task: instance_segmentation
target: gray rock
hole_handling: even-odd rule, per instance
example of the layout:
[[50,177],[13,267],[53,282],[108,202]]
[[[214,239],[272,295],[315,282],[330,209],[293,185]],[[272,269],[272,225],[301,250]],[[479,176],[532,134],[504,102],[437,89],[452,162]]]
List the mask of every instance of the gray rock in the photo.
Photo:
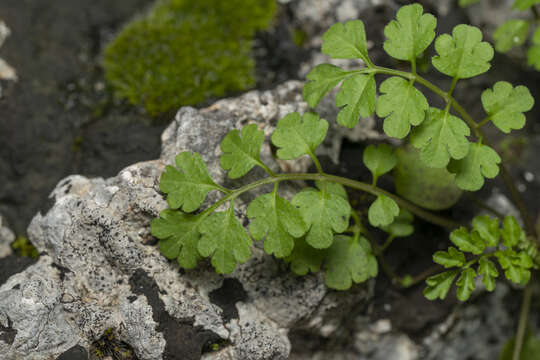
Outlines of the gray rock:
[[[353,306],[363,306],[372,293],[369,287],[359,286],[356,291],[335,296],[326,288],[320,275],[312,275],[300,278],[280,269],[279,263],[255,247],[252,259],[239,267],[229,278],[239,284],[243,295],[237,298],[222,291],[228,299],[216,300],[216,291],[226,286],[224,280],[206,262],[193,271],[179,271],[178,264],[166,260],[160,253],[150,233],[150,221],[167,205],[158,190],[159,175],[180,151],[199,151],[207,163],[210,171],[216,181],[225,183],[225,173],[219,169],[219,143],[230,129],[254,122],[269,135],[279,118],[291,111],[306,111],[306,104],[301,101],[301,82],[288,82],[273,91],[251,92],[236,99],[223,100],[206,109],[181,108],[171,126],[163,133],[163,151],[160,159],[132,165],[110,179],[90,179],[76,175],[70,176],[60,182],[51,195],[55,205],[45,214],[37,214],[28,230],[29,238],[43,255],[36,264],[8,279],[0,288],[0,329],[9,329],[11,337],[0,335],[0,352],[7,359],[50,359],[82,348],[91,354],[96,341],[111,328],[115,340],[129,345],[139,359],[199,359],[202,350],[212,343],[225,344],[219,352],[205,354],[205,359],[287,359],[292,348],[287,334],[298,326],[316,334],[324,329],[332,311],[344,311]],[[261,156],[276,169],[282,167],[306,170],[308,162],[278,164],[272,160],[270,146],[266,143]],[[331,144],[337,135],[325,146],[330,150],[337,148]],[[329,108],[324,110],[329,115],[336,111]]]
[[0,259],[5,257],[11,254],[12,252],[10,245],[15,239],[15,236],[11,230],[7,225],[5,218],[0,214]]

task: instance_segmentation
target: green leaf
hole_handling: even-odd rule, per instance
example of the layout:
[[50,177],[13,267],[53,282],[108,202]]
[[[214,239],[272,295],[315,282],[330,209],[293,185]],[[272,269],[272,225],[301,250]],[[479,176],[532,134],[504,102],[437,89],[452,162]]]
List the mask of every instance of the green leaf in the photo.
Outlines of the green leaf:
[[394,220],[395,217],[399,215],[399,207],[394,200],[384,195],[379,195],[375,201],[370,205],[368,212],[368,217],[369,223],[373,226],[377,227],[390,225]]
[[360,20],[354,20],[344,23],[337,23],[330,27],[330,28],[323,36],[322,52],[332,58],[339,59],[361,59],[366,63],[370,62],[368,57],[366,36],[363,22]]
[[465,227],[461,227],[455,230],[450,234],[450,238],[451,242],[455,244],[461,251],[465,252],[469,252],[476,255],[482,254],[486,246],[480,237],[478,233],[472,232],[470,235]]
[[499,26],[493,35],[495,42],[495,49],[499,52],[505,52],[509,51],[513,47],[522,45],[525,41],[527,37],[530,25],[528,21],[520,19],[513,19],[506,21],[503,25]]
[[529,66],[533,66],[536,70],[540,71],[540,45],[534,45],[530,47],[527,53],[528,64]]
[[402,208],[400,208],[399,214],[390,225],[384,226],[380,228],[384,231],[395,237],[406,237],[411,235],[414,231],[414,227],[412,223],[414,219],[413,215],[408,211]]
[[308,73],[306,77],[308,81],[303,88],[303,97],[310,107],[315,108],[323,97],[343,80],[352,74],[350,72],[342,69],[334,65],[328,64],[321,64],[312,69],[310,73]]
[[[540,354],[540,341],[532,332],[528,332],[524,340],[521,351],[519,357],[520,360],[538,360],[538,354]],[[499,358],[499,360],[513,360],[513,355],[515,344],[515,338],[511,338],[504,346]]]
[[277,155],[280,159],[289,160],[295,159],[303,155],[314,155],[316,149],[323,141],[326,135],[328,128],[328,123],[325,119],[320,119],[319,115],[314,113],[306,113],[301,117],[299,113],[294,112],[288,114],[279,121],[275,130],[271,138],[273,144],[278,147]]
[[499,81],[494,85],[493,89],[486,89],[482,94],[481,98],[483,107],[488,114],[492,122],[504,133],[508,133],[513,129],[520,129],[524,127],[526,120],[524,112],[531,110],[534,104],[534,100],[526,86],[518,86],[514,88],[509,82]]
[[229,171],[228,175],[232,180],[246,175],[254,166],[261,166],[260,154],[260,150],[264,140],[264,132],[258,129],[256,124],[251,124],[242,128],[242,131],[234,130],[230,131],[223,140],[221,144],[221,150],[224,152],[220,159],[220,163],[222,168]]
[[[324,182],[326,187],[326,192],[340,197],[348,201],[348,196],[347,192],[344,187],[341,184],[329,182]],[[323,182],[319,181],[315,181],[316,187],[320,189],[322,186]]]
[[495,287],[495,280],[499,274],[496,267],[494,263],[486,257],[482,257],[479,261],[478,274],[483,276],[482,281],[487,291],[493,291]]
[[432,62],[435,68],[442,73],[452,77],[464,79],[476,76],[489,70],[490,66],[489,61],[493,58],[494,52],[490,44],[486,42],[482,42],[482,32],[477,28],[469,25],[461,24],[453,28],[452,36],[446,34],[440,35],[435,42],[435,48],[438,54],[432,58]]
[[177,209],[181,207],[184,212],[192,212],[198,209],[201,205],[210,191],[220,189],[216,183],[211,179],[204,161],[198,153],[182,152],[176,156],[175,160],[177,168],[168,165],[161,176],[160,185],[160,190],[167,195],[167,201],[170,208]]
[[370,171],[373,177],[375,184],[378,177],[390,171],[396,166],[397,162],[397,158],[394,152],[392,147],[386,144],[381,144],[377,146],[373,145],[367,146],[363,153],[363,161],[366,166]]
[[152,220],[151,225],[151,231],[152,235],[159,239],[160,249],[164,256],[170,259],[176,259],[182,268],[190,269],[195,267],[200,257],[197,246],[200,236],[198,229],[199,219],[199,215],[192,215],[169,209],[165,209],[160,213],[160,217]]
[[397,13],[396,20],[392,20],[384,29],[384,33],[387,39],[384,43],[384,50],[391,56],[396,59],[413,61],[430,45],[435,36],[435,30],[437,22],[436,18],[430,14],[423,14],[423,7],[419,4],[402,6]]
[[349,225],[349,219],[351,212],[351,208],[348,201],[341,196],[335,194],[327,190],[328,183],[322,182],[316,182],[317,188],[321,191],[311,188],[306,188],[294,196],[291,203],[298,208],[305,222],[309,229],[306,236],[307,243],[315,248],[320,249],[327,248],[333,243],[334,232],[340,233],[346,230]]
[[250,249],[253,242],[242,225],[234,215],[234,210],[232,205],[227,211],[221,212],[214,212],[203,220],[199,228],[202,236],[198,244],[198,249],[201,255],[206,257],[212,256],[211,262],[217,273],[224,274],[233,273],[237,263],[245,262],[250,259],[251,253]]
[[491,217],[487,215],[482,215],[474,217],[472,223],[473,229],[477,231],[482,239],[483,239],[487,246],[492,247],[498,246],[499,242],[500,235],[499,226],[499,219],[495,217]]
[[538,27],[535,31],[534,33],[531,41],[533,45],[529,48],[527,55],[528,61],[528,65],[533,66],[538,70],[540,71],[540,27]]
[[495,253],[500,265],[505,271],[505,277],[509,280],[517,284],[526,285],[530,279],[531,273],[529,269],[531,268],[533,264],[532,260],[528,254],[524,252],[518,253],[511,249],[507,249],[503,251],[498,251]]
[[429,108],[426,120],[419,126],[414,129],[411,135],[411,141],[412,145],[421,150],[420,156],[423,162],[430,167],[437,168],[441,168],[446,167],[450,159],[461,159],[465,157],[469,150],[469,143],[466,137],[470,135],[470,129],[462,120],[452,115],[445,111],[435,108]]
[[466,261],[464,253],[460,251],[453,247],[449,247],[448,252],[442,251],[437,251],[433,256],[433,260],[434,262],[443,266],[446,268],[458,267],[462,267]]
[[462,272],[456,283],[457,287],[457,298],[461,301],[465,301],[469,299],[471,294],[475,288],[475,284],[474,280],[476,276],[476,272],[472,268],[468,268],[463,271]]
[[337,235],[332,245],[327,251],[324,265],[325,273],[325,282],[328,287],[339,290],[346,290],[350,288],[353,283],[362,283],[371,277],[375,277],[378,271],[376,259],[371,253],[369,242],[361,236],[356,242],[355,239],[347,236]]
[[411,125],[417,126],[423,122],[425,118],[425,112],[428,110],[429,106],[425,97],[419,90],[414,87],[413,83],[399,77],[391,77],[383,82],[380,87],[381,95],[377,101],[376,108],[376,112],[379,117],[385,117],[383,127],[384,131],[388,136],[403,139],[408,135]]
[[502,228],[501,233],[503,240],[503,242],[506,247],[513,247],[517,245],[521,239],[523,233],[521,228],[514,216],[505,216],[503,223],[503,230]]
[[284,259],[286,262],[290,263],[292,271],[297,275],[304,276],[310,271],[314,273],[320,270],[326,251],[315,249],[306,242],[304,236],[295,240],[293,251],[289,256]]
[[476,191],[481,189],[484,184],[484,178],[493,178],[497,176],[499,172],[499,168],[498,164],[502,161],[497,153],[491,148],[489,146],[478,143],[471,143],[470,145],[468,154],[462,160],[452,160],[448,167],[449,171],[456,174],[456,184],[461,190]]
[[373,75],[356,74],[344,80],[340,90],[336,96],[336,105],[341,108],[336,119],[340,125],[347,127],[352,128],[357,124],[360,117],[368,117],[372,115],[375,109],[376,95],[376,83]]
[[288,201],[278,195],[276,189],[274,192],[260,196],[251,202],[247,209],[247,215],[251,222],[249,226],[250,232],[254,239],[259,240],[264,239],[264,249],[267,254],[274,254],[277,258],[282,258],[290,255],[294,245],[294,238],[298,238],[305,234],[307,227],[303,220],[299,210]]
[[520,251],[517,255],[517,258],[515,259],[515,263],[524,268],[527,269],[533,268],[535,265],[533,260],[528,253],[524,251]]
[[538,4],[540,3],[540,0],[516,0],[513,6],[516,9],[523,10],[521,11],[530,9],[533,5]]
[[479,2],[481,0],[459,0],[459,6],[463,8]]
[[424,295],[427,299],[432,300],[438,299],[444,300],[446,297],[450,289],[453,282],[459,271],[457,270],[451,270],[430,277],[426,279],[427,286],[424,290]]
[[459,199],[463,191],[455,185],[455,175],[448,172],[446,168],[432,168],[427,166],[424,162],[420,160],[420,154],[418,150],[411,146],[396,148],[396,154],[398,158],[398,163],[393,172],[396,193],[415,204],[427,209],[436,210],[446,209],[452,207]]

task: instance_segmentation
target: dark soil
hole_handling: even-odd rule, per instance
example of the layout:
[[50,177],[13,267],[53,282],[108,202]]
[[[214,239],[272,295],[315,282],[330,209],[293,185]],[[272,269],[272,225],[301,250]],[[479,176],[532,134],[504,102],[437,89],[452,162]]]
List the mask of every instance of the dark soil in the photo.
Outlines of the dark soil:
[[[105,177],[115,176],[122,168],[134,163],[159,157],[161,133],[175,113],[162,114],[161,118],[153,119],[137,108],[114,100],[104,81],[100,60],[101,50],[123,24],[152,4],[153,0],[60,0],[49,2],[25,0],[1,0],[0,5],[0,17],[13,32],[0,50],[0,56],[16,69],[19,80],[15,82],[2,82],[4,96],[0,100],[0,212],[4,214],[17,234],[23,234],[32,217],[45,206],[48,195],[60,179],[71,174]],[[281,7],[273,26],[269,31],[258,34],[254,46],[254,55],[257,60],[256,78],[258,88],[269,88],[277,83],[297,76],[297,68],[307,53],[294,45],[287,7]],[[202,106],[215,100],[211,99]]]
[[76,0],[41,1],[21,0],[2,0],[0,4],[0,17],[12,31],[1,50],[0,55],[17,70],[19,82],[3,82],[4,96],[0,101],[0,209],[18,234],[24,233],[29,222],[46,201],[48,195],[61,178],[71,174],[108,177],[114,175],[124,167],[135,162],[159,157],[160,135],[165,125],[152,125],[149,118],[134,108],[112,103],[109,93],[104,90],[103,75],[99,63],[99,55],[102,47],[125,21],[149,4],[152,0],[98,0],[94,1]]
[[152,308],[154,321],[158,324],[156,330],[163,333],[166,343],[165,351],[163,356],[165,360],[198,360],[203,352],[208,349],[209,345],[220,341],[219,336],[212,332],[193,325],[193,319],[189,319],[179,320],[170,316],[166,310],[163,302],[159,297],[160,290],[154,280],[142,269],[137,269],[131,277],[129,281],[132,291],[138,295],[144,295]]

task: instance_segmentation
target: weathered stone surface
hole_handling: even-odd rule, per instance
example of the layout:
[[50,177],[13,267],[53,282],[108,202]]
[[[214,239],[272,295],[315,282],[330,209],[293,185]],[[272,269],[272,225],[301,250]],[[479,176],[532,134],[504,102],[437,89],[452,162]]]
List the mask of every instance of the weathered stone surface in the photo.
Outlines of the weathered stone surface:
[[[292,111],[306,111],[306,104],[301,101],[301,82],[289,82],[272,91],[251,92],[236,99],[224,100],[200,111],[190,108],[181,108],[174,121],[164,133],[162,157],[158,160],[134,164],[110,179],[89,179],[75,174],[61,181],[51,195],[54,204],[47,213],[36,215],[28,230],[29,238],[43,255],[35,265],[12,277],[0,287],[0,320],[3,327],[10,330],[0,338],[0,353],[7,354],[7,359],[47,359],[68,354],[78,345],[90,352],[92,343],[110,329],[118,340],[127,343],[140,359],[197,359],[215,343],[223,343],[221,351],[204,355],[208,359],[220,359],[227,353],[234,359],[287,359],[291,349],[287,333],[301,322],[304,328],[317,332],[323,327],[325,314],[337,308],[342,311],[353,304],[363,306],[371,291],[363,286],[344,296],[332,297],[318,274],[300,278],[282,270],[279,263],[255,247],[252,259],[238,268],[231,276],[244,293],[233,312],[223,301],[210,301],[225,281],[206,262],[194,271],[179,271],[178,265],[161,256],[149,229],[149,221],[167,206],[158,189],[159,175],[180,151],[198,151],[203,156],[214,179],[220,182],[227,181],[219,166],[219,143],[230,129],[255,121],[269,136],[279,118]],[[267,142],[261,156],[276,169],[280,166],[302,171],[307,169],[308,162],[278,164],[272,160],[270,147]]]
[[11,249],[10,244],[15,240],[15,236],[11,230],[7,225],[4,218],[0,213],[0,258],[3,258],[11,254]]

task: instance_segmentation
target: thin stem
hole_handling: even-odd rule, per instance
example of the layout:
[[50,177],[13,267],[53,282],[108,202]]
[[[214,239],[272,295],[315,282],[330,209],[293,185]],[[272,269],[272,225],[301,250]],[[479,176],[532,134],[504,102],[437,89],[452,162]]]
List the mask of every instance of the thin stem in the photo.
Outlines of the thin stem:
[[314,153],[310,152],[309,155],[313,162],[319,174],[324,174],[324,172],[320,163],[317,157]]
[[536,22],[540,21],[540,14],[538,10],[534,4],[532,7],[531,5],[531,11],[533,15]]
[[451,84],[449,91],[447,93],[449,97],[451,97],[457,83],[457,82],[459,79],[458,77],[454,77]]
[[441,266],[436,265],[429,268],[418,275],[413,277],[411,281],[408,285],[407,287],[411,287],[420,283],[427,279],[427,278],[440,272],[442,268],[441,267]]
[[488,116],[484,119],[475,125],[477,126],[475,127],[480,128],[486,124],[492,119],[490,118],[492,117]]
[[263,169],[264,169],[267,174],[273,177],[277,176],[276,175],[266,164],[261,161],[257,164]]
[[383,245],[378,248],[378,251],[382,254],[391,244],[395,238],[395,236],[391,235],[389,235]]
[[415,75],[416,75],[416,58],[413,58],[411,61],[411,73]]
[[307,180],[320,181],[327,181],[337,183],[347,187],[369,193],[375,196],[384,195],[394,200],[398,205],[425,220],[434,224],[453,229],[460,226],[459,223],[432,213],[421,208],[397,196],[382,189],[369,184],[333,175],[312,173],[291,173],[289,174],[277,174],[273,177],[268,177],[246,185],[231,191],[207,209],[203,211],[202,216],[206,216],[224,203],[258,187],[283,181]]
[[528,317],[530,310],[532,294],[532,289],[529,282],[529,285],[525,289],[523,294],[523,298],[521,308],[519,322],[515,340],[513,353],[512,360],[520,360],[520,356],[526,333],[526,330],[528,322]]
[[400,278],[397,274],[392,268],[389,264],[384,257],[382,253],[376,253],[376,256],[381,267],[386,276],[391,280],[392,284],[395,284],[400,282]]
[[360,218],[358,214],[354,209],[352,212],[351,210],[351,216],[353,219],[356,226],[359,230],[360,231],[365,230],[362,223]]
[[216,184],[217,186],[217,190],[218,190],[226,194],[229,194],[233,191],[231,190],[226,188],[218,184]]
[[469,195],[471,199],[475,204],[484,209],[490,212],[496,216],[500,219],[504,219],[504,214],[503,214],[491,206],[484,202],[480,200],[477,196],[472,193],[469,194]]
[[536,232],[535,227],[526,207],[509,172],[505,166],[502,162],[500,165],[501,173],[502,178],[504,182],[509,190],[513,200],[516,205],[517,206],[525,225],[526,233],[536,237],[538,243],[540,242],[540,238],[535,236]]

